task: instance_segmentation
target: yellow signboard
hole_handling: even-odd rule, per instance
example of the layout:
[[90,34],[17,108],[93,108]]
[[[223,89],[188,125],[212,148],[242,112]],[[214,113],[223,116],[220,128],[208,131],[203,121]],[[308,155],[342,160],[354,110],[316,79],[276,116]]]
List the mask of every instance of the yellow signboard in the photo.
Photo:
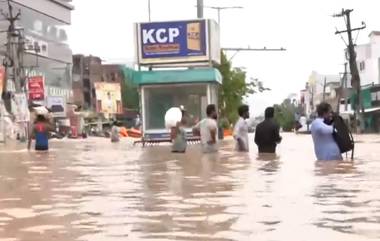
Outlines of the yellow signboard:
[[97,108],[97,112],[109,114],[113,114],[122,113],[121,94],[121,88],[120,84],[116,83],[110,83],[98,82],[94,84],[96,92]]

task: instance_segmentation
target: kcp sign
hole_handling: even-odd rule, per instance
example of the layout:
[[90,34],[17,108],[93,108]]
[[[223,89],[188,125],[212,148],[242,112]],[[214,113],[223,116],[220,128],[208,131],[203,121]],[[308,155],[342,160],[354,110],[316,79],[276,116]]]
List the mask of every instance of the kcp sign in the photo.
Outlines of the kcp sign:
[[139,55],[141,60],[148,59],[182,58],[186,59],[186,57],[207,57],[208,51],[206,21],[204,20],[193,20],[191,21],[161,22],[149,23],[143,23],[139,25]]

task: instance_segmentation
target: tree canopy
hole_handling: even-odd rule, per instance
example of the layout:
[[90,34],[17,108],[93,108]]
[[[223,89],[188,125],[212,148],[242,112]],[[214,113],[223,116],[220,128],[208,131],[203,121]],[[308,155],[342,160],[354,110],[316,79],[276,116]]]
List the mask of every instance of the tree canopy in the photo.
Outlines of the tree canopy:
[[295,114],[297,110],[296,106],[292,103],[291,99],[285,99],[282,104],[274,106],[275,110],[275,114],[274,118],[277,123],[282,127],[284,131],[290,131],[294,128],[295,118]]
[[219,108],[221,112],[222,117],[229,123],[234,123],[238,118],[238,114],[237,110],[239,106],[243,103],[245,97],[247,97],[252,94],[265,91],[270,90],[270,89],[263,87],[262,83],[255,79],[251,78],[247,80],[246,72],[239,68],[233,68],[231,61],[228,60],[226,55],[222,51],[221,58],[221,64],[217,66],[223,77],[223,82],[221,87],[219,91]]

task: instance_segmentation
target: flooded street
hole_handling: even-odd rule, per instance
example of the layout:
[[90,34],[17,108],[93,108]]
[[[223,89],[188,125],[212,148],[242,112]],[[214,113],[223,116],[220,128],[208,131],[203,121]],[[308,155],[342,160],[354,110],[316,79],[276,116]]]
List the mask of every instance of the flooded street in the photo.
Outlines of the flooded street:
[[258,157],[256,147],[251,143],[251,154],[238,154],[233,151],[233,141],[224,141],[219,155],[201,155],[198,145],[191,145],[186,155],[171,154],[169,146],[142,148],[125,141],[118,144],[112,144],[106,139],[70,140],[53,142],[50,153],[28,153],[25,149],[10,151],[0,147],[0,241],[18,241],[53,240],[64,241],[171,240],[223,241],[230,240],[281,241],[285,240],[302,241],[340,240],[347,241],[380,240],[380,136],[359,136],[355,163],[316,163],[310,135],[284,134],[284,142],[278,147],[279,157]]

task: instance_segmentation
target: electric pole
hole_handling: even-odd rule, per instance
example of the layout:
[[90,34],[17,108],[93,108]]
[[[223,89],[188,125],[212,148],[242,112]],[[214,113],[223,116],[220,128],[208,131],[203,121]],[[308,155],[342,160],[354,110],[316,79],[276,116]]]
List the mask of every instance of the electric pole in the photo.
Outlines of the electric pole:
[[[8,112],[11,112],[11,87],[14,86],[16,91],[21,89],[21,85],[17,80],[17,68],[18,64],[17,59],[17,47],[15,46],[17,42],[17,35],[16,31],[15,22],[19,19],[20,11],[15,17],[13,13],[13,8],[9,0],[7,1],[8,11],[6,14],[2,9],[1,13],[3,16],[9,23],[8,29],[5,31],[7,34],[7,39],[5,57],[3,61],[3,64],[5,71],[4,79],[3,84],[3,88],[2,99]],[[9,79],[12,82],[8,82]],[[9,86],[10,83],[13,86]]]
[[204,7],[203,0],[197,0],[197,18],[198,18],[202,19],[204,15],[203,16],[203,11]]
[[150,23],[151,21],[151,2],[152,1],[148,0],[148,17]]
[[347,69],[347,63],[348,62],[344,63],[344,72],[339,74],[343,74],[343,76],[342,76],[339,90],[337,94],[337,99],[338,101],[336,109],[336,113],[339,114],[340,110],[341,100],[343,96],[345,102],[345,106],[344,110],[347,111],[347,90],[347,83],[348,77],[347,79],[348,74]]
[[[356,100],[355,116],[356,120],[355,125],[357,133],[361,133],[364,128],[364,119],[363,115],[364,113],[364,109],[362,97],[361,92],[361,84],[360,77],[356,61],[356,57],[355,46],[352,37],[352,32],[361,30],[367,27],[363,22],[361,27],[352,29],[351,24],[351,20],[350,15],[353,10],[349,9],[346,10],[342,9],[342,12],[333,16],[336,17],[343,17],[345,20],[347,29],[343,31],[336,31],[336,34],[347,33],[348,39],[348,45],[347,47],[349,64],[350,68],[351,76],[351,83],[352,87],[356,90]],[[358,126],[358,122],[360,123]]]
[[[6,52],[3,64],[5,68],[5,82],[2,98],[7,111],[13,114],[20,125],[26,128],[21,134],[21,140],[25,140],[28,132],[27,129],[28,117],[29,111],[27,107],[27,101],[25,83],[25,75],[23,63],[25,44],[23,33],[22,34],[23,29],[16,27],[16,23],[20,18],[21,14],[20,9],[17,14],[14,14],[12,5],[10,0],[7,0],[8,12],[4,13],[4,11],[0,10],[1,13],[9,23],[7,34]],[[16,108],[12,109],[11,101],[13,98]],[[9,83],[13,86],[8,86]]]
[[8,13],[6,14],[2,13],[4,17],[8,20],[9,24],[7,35],[7,51],[8,57],[4,64],[7,69],[11,68],[12,71],[7,71],[6,75],[8,79],[12,79],[15,86],[16,93],[20,93],[24,87],[24,82],[23,78],[22,63],[23,53],[24,47],[20,29],[16,29],[16,23],[19,19],[21,14],[20,11],[14,16],[13,12],[13,8],[9,0],[8,1]]

